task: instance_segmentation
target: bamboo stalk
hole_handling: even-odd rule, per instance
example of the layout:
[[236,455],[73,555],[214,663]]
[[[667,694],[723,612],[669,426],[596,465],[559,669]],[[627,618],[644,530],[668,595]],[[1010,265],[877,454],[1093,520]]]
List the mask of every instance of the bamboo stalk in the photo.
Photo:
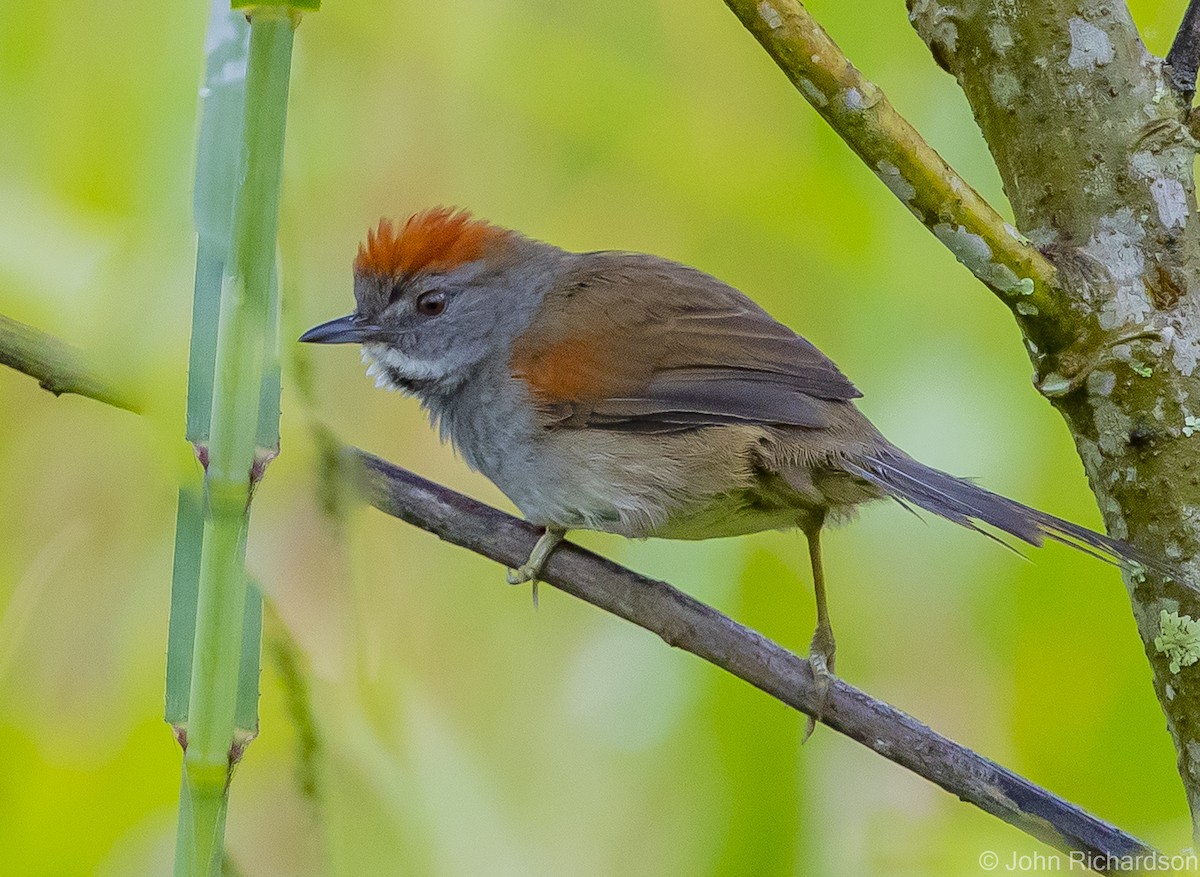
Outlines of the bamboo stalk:
[[[275,259],[278,208],[293,35],[300,16],[290,4],[249,8],[249,43],[245,58],[244,105],[237,148],[229,150],[230,100],[223,103],[225,131],[208,131],[216,139],[207,143],[203,124],[200,148],[211,147],[209,168],[200,160],[196,204],[200,240],[187,432],[205,469],[202,515],[187,515],[186,488],[181,493],[171,645],[167,712],[185,749],[175,869],[177,877],[209,877],[220,872],[230,778],[243,749],[256,732],[258,654],[261,647],[261,600],[247,585],[245,554],[251,498],[265,466],[278,451],[278,331]],[[214,2],[209,53],[237,44],[240,15]],[[218,307],[210,291],[219,272],[221,277]],[[231,231],[223,239],[222,230],[231,215]],[[190,662],[184,653],[190,638]]]

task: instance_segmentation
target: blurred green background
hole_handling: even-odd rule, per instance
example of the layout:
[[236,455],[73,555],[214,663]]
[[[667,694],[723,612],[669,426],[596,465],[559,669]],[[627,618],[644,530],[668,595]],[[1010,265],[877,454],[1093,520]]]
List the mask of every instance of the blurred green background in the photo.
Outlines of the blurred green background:
[[[375,219],[445,202],[571,249],[643,249],[694,264],[740,287],[825,350],[866,393],[861,406],[890,438],[922,459],[1071,520],[1101,524],[1064,424],[1029,386],[1030,367],[1011,319],[824,126],[720,1],[463,0],[353,4],[331,0],[298,34],[281,221],[285,300],[283,449],[257,497],[249,561],[274,607],[267,638],[293,637],[306,663],[317,729],[319,802],[304,797],[296,781],[298,737],[274,661],[264,659],[261,733],[236,774],[227,841],[245,875],[977,874],[979,853],[1045,850],[1019,833],[825,728],[801,750],[802,717],[705,664],[547,587],[535,612],[526,589],[505,588],[501,568],[374,512],[358,511],[339,540],[318,508],[311,422],[322,419],[347,440],[507,509],[509,503],[437,441],[414,401],[375,390],[351,348],[299,351],[291,338],[350,307],[350,264],[358,239]],[[180,753],[160,717],[176,484],[196,466],[182,437],[194,238],[190,215],[195,113],[208,8],[206,3],[9,3],[0,16],[0,310],[91,349],[141,392],[149,414],[140,418],[71,396],[55,400],[18,373],[0,371],[0,845],[6,875],[161,875],[170,871]],[[951,525],[880,505],[825,540],[841,675],[970,746],[1167,850],[1187,843],[1188,819],[1171,748],[1117,571],[1060,547],[1031,553],[1032,564]],[[583,543],[684,589],[794,649],[805,649],[815,615],[801,536],[776,533],[690,545],[581,535]],[[807,5],[854,60],[967,179],[1000,206],[1000,184],[961,94],[910,29],[900,0],[813,0]],[[1164,54],[1185,3],[1133,3],[1150,50]]]

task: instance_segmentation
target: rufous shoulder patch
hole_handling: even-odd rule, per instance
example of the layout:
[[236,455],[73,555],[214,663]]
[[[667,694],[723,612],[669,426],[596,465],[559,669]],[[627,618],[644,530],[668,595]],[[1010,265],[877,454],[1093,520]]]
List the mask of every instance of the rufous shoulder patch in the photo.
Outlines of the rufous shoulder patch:
[[425,270],[450,269],[481,258],[488,246],[511,236],[511,232],[482,220],[474,219],[468,211],[446,207],[435,207],[412,215],[398,229],[389,218],[381,219],[377,227],[368,231],[366,241],[360,245],[354,265],[355,271],[394,275]]
[[549,343],[539,343],[530,332],[516,340],[509,365],[514,376],[526,382],[537,400],[544,403],[576,403],[601,399],[618,390],[623,382],[619,355],[598,336],[581,333]]

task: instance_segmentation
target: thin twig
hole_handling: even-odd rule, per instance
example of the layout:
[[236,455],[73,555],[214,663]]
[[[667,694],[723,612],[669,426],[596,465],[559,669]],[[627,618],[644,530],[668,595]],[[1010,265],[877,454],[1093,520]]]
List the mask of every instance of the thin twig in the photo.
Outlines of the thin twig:
[[1023,325],[1028,317],[1054,315],[1065,305],[1056,292],[1054,265],[1021,235],[948,164],[895,109],[877,85],[864,77],[798,0],[724,0],[813,107],[907,208],[970,270],[1005,302]]
[[[935,732],[917,720],[839,680],[833,680],[819,718],[821,722],[1055,848],[1080,854],[1100,872],[1121,870],[1120,857],[1155,855],[1149,846],[993,762]],[[551,555],[541,577],[548,584],[661,636],[668,644],[690,652],[726,670],[801,712],[812,715],[819,701],[809,662],[663,582],[652,580],[566,542]],[[536,527],[361,451],[348,451],[363,462],[366,497],[376,508],[507,566],[515,567],[524,562],[541,531]]]
[[76,394],[137,413],[139,409],[126,393],[95,372],[78,349],[55,337],[32,327],[0,315],[0,363],[37,379],[40,386],[57,396],[66,393]]
[[1190,0],[1184,14],[1176,36],[1166,58],[1170,71],[1168,79],[1176,89],[1189,100],[1195,95],[1198,71],[1200,67],[1200,0]]

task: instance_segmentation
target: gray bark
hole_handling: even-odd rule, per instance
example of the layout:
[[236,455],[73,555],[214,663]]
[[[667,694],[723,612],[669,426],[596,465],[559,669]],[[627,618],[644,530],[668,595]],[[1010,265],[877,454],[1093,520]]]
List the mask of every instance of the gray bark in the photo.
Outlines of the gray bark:
[[[1189,665],[1196,642],[1187,622],[1200,616],[1196,585],[1200,579],[1200,313],[1200,229],[1193,176],[1196,142],[1189,128],[1189,108],[1168,67],[1145,48],[1124,3],[1083,0],[909,0],[911,21],[939,64],[958,79],[998,167],[1019,228],[1055,265],[1062,306],[1052,314],[1032,315],[1023,327],[1038,386],[1066,420],[1110,533],[1165,561],[1176,574],[1127,573],[1126,583],[1158,697],[1177,748],[1179,768],[1196,827],[1200,807],[1200,665]],[[1177,631],[1173,616],[1188,616]]]
[[[1156,853],[1140,841],[936,732],[909,716],[838,679],[833,679],[823,702],[808,662],[666,583],[649,579],[565,541],[549,557],[540,577],[545,583],[653,632],[670,645],[695,654],[821,722],[1051,846],[1083,856],[1082,862],[1100,872],[1128,872],[1121,859],[1151,862]],[[525,562],[542,530],[362,451],[347,451],[347,475],[358,480],[365,496],[378,509],[512,568]]]

